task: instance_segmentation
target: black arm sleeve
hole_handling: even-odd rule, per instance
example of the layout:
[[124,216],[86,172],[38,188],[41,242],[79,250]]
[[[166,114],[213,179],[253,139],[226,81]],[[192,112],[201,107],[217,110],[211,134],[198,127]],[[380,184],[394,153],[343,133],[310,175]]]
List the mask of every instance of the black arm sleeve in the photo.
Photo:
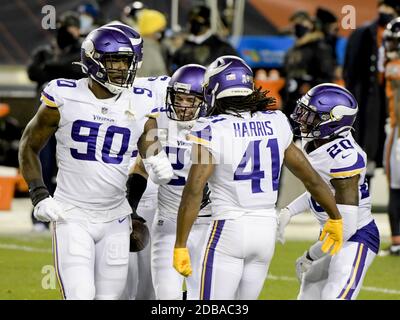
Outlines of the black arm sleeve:
[[134,212],[135,212],[142,196],[146,189],[147,185],[147,179],[142,176],[139,174],[134,173],[129,175],[126,186],[127,186],[127,198],[130,205]]

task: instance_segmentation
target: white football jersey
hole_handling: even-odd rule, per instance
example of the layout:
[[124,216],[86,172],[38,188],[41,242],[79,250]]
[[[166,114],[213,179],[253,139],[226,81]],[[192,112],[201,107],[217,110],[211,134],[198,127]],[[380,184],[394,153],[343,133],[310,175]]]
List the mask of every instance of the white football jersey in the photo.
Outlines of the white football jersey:
[[126,183],[130,158],[139,138],[143,132],[144,126],[148,118],[157,116],[155,97],[150,90],[136,86],[131,90],[125,90],[120,94],[109,99],[97,99],[88,87],[88,78],[78,80],[58,79],[52,81],[44,88],[41,98],[42,103],[59,110],[60,120],[58,128],[55,134],[57,142],[57,163],[59,168],[57,178],[57,188],[55,192],[55,199],[83,209],[104,213],[104,217],[98,217],[99,220],[109,220],[125,214],[120,212],[110,213],[110,210],[124,204],[128,206],[126,210],[130,210],[126,198]]
[[[165,106],[159,110],[159,116],[157,119],[158,129],[160,133],[160,140],[163,147],[166,152],[174,170],[174,175],[170,182],[164,185],[159,185],[158,199],[159,201],[158,206],[160,215],[165,216],[171,220],[176,221],[178,211],[184,187],[186,183],[191,164],[191,156],[192,142],[188,140],[190,131],[195,122],[181,122],[172,120],[167,117]],[[209,204],[199,212],[199,218],[198,222],[203,222],[208,221],[211,214],[211,209]]]
[[[152,96],[156,98],[151,112],[158,115],[158,110],[165,105],[165,96],[166,88],[170,79],[170,76],[160,76],[158,77],[139,77],[135,78],[134,83],[134,87],[143,89],[143,91],[151,92]],[[141,203],[148,201],[154,201],[154,199],[157,199],[158,185],[154,183],[151,179],[148,179],[146,189],[141,199]],[[137,149],[133,151],[131,160],[130,167],[134,165],[138,153]],[[138,91],[138,89],[135,90]]]
[[[365,179],[367,160],[366,154],[356,142],[350,132],[346,138],[339,138],[325,144],[309,153],[305,152],[308,159],[313,167],[328,185],[334,194],[335,190],[330,181],[333,179],[348,178],[356,175],[360,175],[359,182],[359,200],[358,223],[358,230],[373,220],[371,212],[371,200],[367,183]],[[326,223],[328,216],[322,207],[307,193],[311,210],[320,223],[321,227]]]
[[190,138],[193,142],[206,147],[213,156],[216,162],[215,170],[209,180],[209,185],[211,192],[211,202],[213,219],[223,219],[234,218],[250,211],[254,215],[275,215],[275,208],[279,186],[279,180],[285,151],[292,141],[292,132],[287,118],[281,111],[260,111],[252,115],[248,112],[242,113],[242,117],[226,114],[205,118],[200,118],[192,130]]

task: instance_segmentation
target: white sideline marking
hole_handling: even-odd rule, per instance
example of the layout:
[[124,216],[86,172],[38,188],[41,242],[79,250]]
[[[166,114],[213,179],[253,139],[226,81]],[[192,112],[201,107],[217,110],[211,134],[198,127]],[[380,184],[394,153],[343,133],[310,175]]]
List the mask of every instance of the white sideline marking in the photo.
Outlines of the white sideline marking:
[[[395,294],[400,295],[400,290],[390,289],[385,288],[369,287],[362,286],[361,289],[361,290],[373,292],[378,292],[386,294]],[[297,278],[293,277],[283,276],[277,276],[270,274],[268,274],[267,280],[284,281],[291,281],[298,282]]]
[[[8,244],[0,243],[0,249],[16,250],[21,251],[29,252],[52,253],[52,250],[48,249],[44,249],[25,246],[22,246],[14,244]],[[366,287],[362,286],[361,290],[373,292],[378,292],[386,294],[395,294],[400,295],[400,290],[372,287]],[[270,274],[268,274],[267,280],[283,281],[298,282],[297,278],[293,277],[283,276],[277,276]]]
[[0,243],[0,249],[16,250],[20,251],[33,252],[48,253],[52,253],[52,250],[48,249],[44,249],[31,247],[18,245],[14,244],[8,244]]

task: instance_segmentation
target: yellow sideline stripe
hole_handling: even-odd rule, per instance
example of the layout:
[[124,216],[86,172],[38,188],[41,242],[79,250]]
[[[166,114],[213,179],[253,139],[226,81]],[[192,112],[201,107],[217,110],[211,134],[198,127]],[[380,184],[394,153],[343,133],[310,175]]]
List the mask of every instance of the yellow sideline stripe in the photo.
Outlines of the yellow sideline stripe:
[[365,244],[361,243],[357,254],[357,261],[355,267],[352,271],[353,273],[350,281],[346,289],[343,294],[338,298],[343,299],[344,299],[348,292],[352,287],[356,277],[359,266],[360,260],[361,258],[364,245]]
[[209,250],[212,243],[214,239],[217,228],[218,222],[217,220],[213,222],[215,223],[214,224],[211,237],[207,246],[204,258],[203,264],[202,277],[201,282],[200,299],[203,300],[204,292],[204,283],[206,271],[207,262]]

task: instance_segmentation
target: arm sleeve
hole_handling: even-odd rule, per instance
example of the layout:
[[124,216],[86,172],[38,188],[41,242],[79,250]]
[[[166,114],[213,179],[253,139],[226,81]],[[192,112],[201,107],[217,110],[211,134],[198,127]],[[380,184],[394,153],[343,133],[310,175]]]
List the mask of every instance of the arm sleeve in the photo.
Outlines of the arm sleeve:
[[191,131],[188,137],[189,141],[193,142],[192,143],[201,145],[204,147],[214,156],[217,154],[217,148],[215,145],[215,136],[213,137],[212,127],[210,122],[207,121],[207,119],[199,119],[194,126]]
[[63,101],[62,97],[59,92],[57,82],[59,80],[51,80],[47,85],[42,91],[41,94],[40,101],[47,106],[51,108],[58,108],[62,106],[64,102]]
[[272,111],[277,113],[281,118],[281,126],[284,138],[284,150],[286,150],[293,141],[293,135],[292,128],[288,119],[286,115],[282,112],[278,110],[274,111]]
[[304,193],[294,200],[288,205],[286,207],[289,211],[292,217],[301,213],[302,213],[307,210],[310,209],[310,205],[308,199],[308,195],[306,191],[305,193]]
[[329,174],[332,179],[348,178],[357,175],[361,173],[366,166],[365,161],[361,154],[354,149],[350,149],[347,153],[343,152],[337,155],[332,166]]

